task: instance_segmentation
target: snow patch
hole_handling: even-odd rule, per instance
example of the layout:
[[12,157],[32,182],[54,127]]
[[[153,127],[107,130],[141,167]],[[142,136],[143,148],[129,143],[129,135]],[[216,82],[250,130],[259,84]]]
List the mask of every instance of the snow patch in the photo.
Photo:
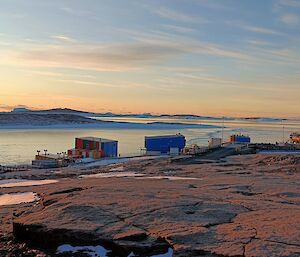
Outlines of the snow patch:
[[66,244],[59,246],[57,249],[57,253],[63,253],[70,252],[74,253],[81,252],[87,254],[92,257],[108,257],[107,253],[111,252],[110,251],[99,245],[97,246],[72,246],[68,244]]
[[100,173],[88,175],[81,175],[80,178],[103,178],[120,177],[138,177],[145,176],[145,174],[141,174],[133,172],[110,172],[106,173]]
[[0,206],[7,205],[14,205],[24,203],[29,203],[40,200],[36,193],[30,192],[25,192],[23,193],[12,193],[0,195]]
[[19,187],[34,186],[41,185],[45,185],[49,184],[56,183],[59,181],[57,180],[34,180],[16,179],[9,179],[5,180],[0,180],[0,188],[4,188]]
[[172,181],[181,180],[202,180],[201,178],[191,177],[170,176],[148,176],[145,174],[133,172],[109,172],[105,173],[99,173],[87,175],[82,175],[78,177],[83,178],[111,178],[115,177],[120,178],[126,178],[145,179],[159,179],[157,180],[163,179],[167,179]]
[[[92,257],[108,257],[108,255],[106,255],[112,251],[106,249],[100,245],[96,246],[74,246],[67,244],[63,244],[65,245],[62,245],[57,248],[57,254],[70,252],[72,253],[76,253],[80,252],[86,254],[87,254]],[[163,254],[153,255],[148,257],[172,257],[173,255],[173,249],[171,248],[169,248],[167,253]],[[134,257],[135,255],[133,252],[129,254],[128,257]]]

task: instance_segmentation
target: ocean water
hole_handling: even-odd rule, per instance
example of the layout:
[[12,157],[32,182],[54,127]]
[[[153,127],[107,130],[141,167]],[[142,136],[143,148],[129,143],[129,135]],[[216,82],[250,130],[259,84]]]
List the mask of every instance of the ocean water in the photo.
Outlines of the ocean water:
[[300,120],[291,120],[282,122],[278,121],[259,121],[249,120],[245,121],[237,120],[231,120],[227,121],[217,120],[177,119],[163,119],[127,118],[99,118],[104,120],[133,122],[144,123],[160,121],[158,122],[192,123],[213,125],[213,127],[181,129],[162,129],[158,130],[154,129],[62,129],[0,129],[0,165],[25,164],[30,164],[35,155],[37,150],[42,150],[47,149],[49,153],[54,153],[63,152],[74,147],[76,137],[93,136],[119,140],[119,153],[123,156],[132,156],[141,154],[144,143],[144,136],[171,134],[180,133],[186,136],[188,144],[196,143],[200,145],[206,145],[210,137],[222,137],[222,129],[214,126],[225,126],[223,133],[225,140],[231,133],[242,133],[250,136],[253,142],[269,142],[271,143],[287,141],[291,132],[300,131]]

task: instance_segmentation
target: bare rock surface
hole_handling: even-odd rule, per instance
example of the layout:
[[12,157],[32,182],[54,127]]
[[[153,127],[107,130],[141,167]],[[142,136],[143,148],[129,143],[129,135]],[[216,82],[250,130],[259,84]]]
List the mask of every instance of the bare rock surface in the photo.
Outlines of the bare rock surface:
[[[1,234],[10,234],[12,222],[14,237],[20,241],[29,243],[33,246],[39,246],[51,255],[55,255],[55,250],[58,245],[68,243],[75,245],[95,245],[100,244],[113,251],[113,256],[127,256],[132,251],[138,256],[147,256],[164,252],[171,246],[174,250],[173,256],[179,257],[198,256],[238,256],[253,257],[300,256],[300,178],[298,156],[288,157],[250,155],[230,158],[225,162],[183,165],[163,160],[132,162],[94,169],[90,173],[103,172],[122,167],[121,172],[131,171],[147,174],[147,178],[71,178],[61,179],[59,183],[25,188],[2,188],[1,193],[34,191],[42,198],[37,204],[11,207],[1,209],[1,222],[6,224]],[[157,176],[167,176],[198,178],[189,180],[181,180],[157,179]]]

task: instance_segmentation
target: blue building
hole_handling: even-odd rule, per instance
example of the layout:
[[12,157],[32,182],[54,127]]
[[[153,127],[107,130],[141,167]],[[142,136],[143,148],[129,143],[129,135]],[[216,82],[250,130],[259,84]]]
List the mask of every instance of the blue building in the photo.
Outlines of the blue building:
[[232,143],[249,143],[251,142],[251,138],[249,136],[239,135],[232,135],[229,137],[229,141]]
[[117,157],[118,155],[118,141],[105,139],[101,139],[101,150],[103,151],[104,155],[104,157]]
[[148,155],[149,154],[168,154],[173,151],[175,150],[175,153],[177,150],[179,154],[184,148],[186,144],[186,140],[184,135],[179,134],[175,134],[177,135],[154,136],[146,136],[145,139],[145,147]]

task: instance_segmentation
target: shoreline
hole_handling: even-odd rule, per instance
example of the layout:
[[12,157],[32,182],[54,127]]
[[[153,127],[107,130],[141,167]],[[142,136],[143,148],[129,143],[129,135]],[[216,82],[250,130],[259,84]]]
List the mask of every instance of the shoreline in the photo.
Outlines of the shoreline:
[[99,123],[83,124],[71,124],[37,125],[0,125],[0,130],[30,130],[61,129],[72,129],[76,130],[91,129],[138,129],[169,130],[175,130],[182,129],[197,128],[201,129],[210,128],[215,129],[222,128],[218,126],[206,124],[199,124],[177,123],[137,123],[125,122],[103,121],[99,121]]

